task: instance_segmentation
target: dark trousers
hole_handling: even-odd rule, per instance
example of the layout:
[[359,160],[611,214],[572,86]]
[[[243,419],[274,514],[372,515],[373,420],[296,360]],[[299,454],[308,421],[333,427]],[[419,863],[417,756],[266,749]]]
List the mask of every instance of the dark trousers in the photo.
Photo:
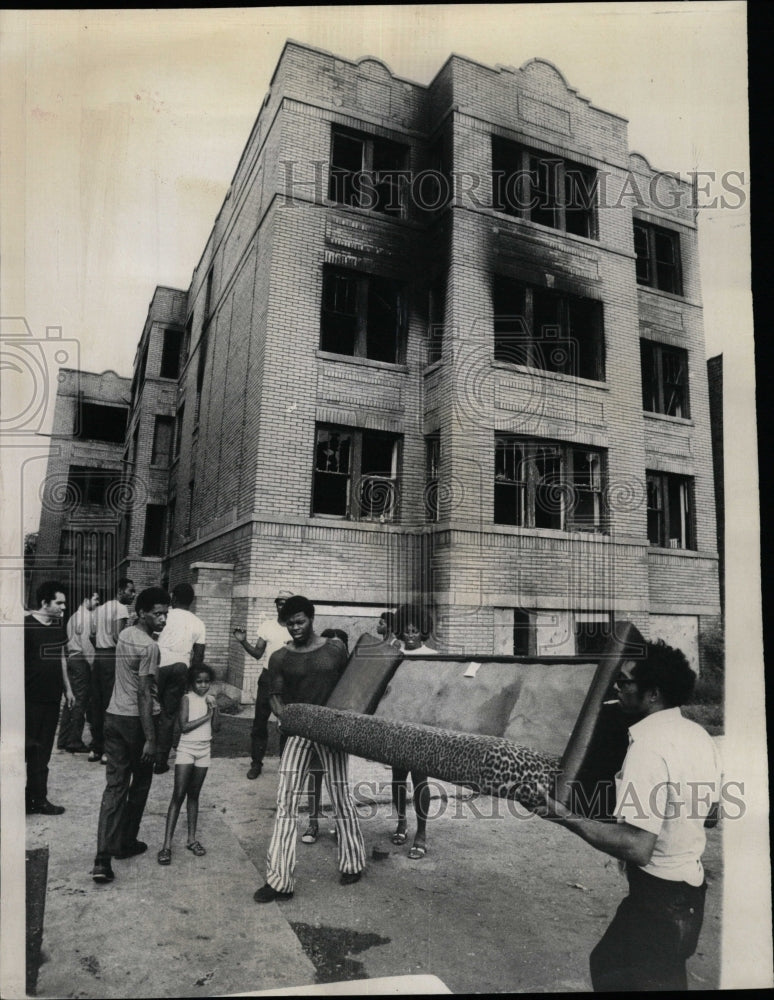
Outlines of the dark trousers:
[[175,723],[182,699],[187,687],[188,675],[188,666],[184,663],[180,662],[161,667],[158,672],[157,681],[158,698],[161,709],[158,725],[158,737],[157,760],[166,762],[173,743]]
[[111,698],[115,679],[115,648],[97,648],[95,659],[91,672],[91,710],[92,748],[101,754],[105,751],[104,736],[105,714]]
[[269,703],[269,682],[268,671],[264,669],[259,676],[256,699],[254,720],[251,730],[251,756],[253,765],[262,765],[268,742],[268,723],[271,713],[271,707]]
[[145,737],[139,717],[120,716],[109,713],[105,716],[104,735],[104,747],[107,755],[106,784],[102,798],[99,816],[97,853],[104,858],[125,852],[136,840],[153,777],[153,761],[146,763],[141,760]]
[[628,876],[630,892],[620,905],[612,922],[589,958],[593,989],[598,992],[687,990],[686,960],[695,952],[703,921],[706,884],[695,888],[684,882],[672,882],[647,874],[635,866],[628,866]]
[[27,778],[25,793],[26,805],[42,804],[47,798],[48,766],[53,748],[59,714],[59,703],[37,703],[25,702],[25,755]]
[[67,663],[68,676],[75,700],[72,709],[68,707],[66,701],[63,709],[59,729],[58,748],[63,749],[69,749],[81,745],[85,718],[90,696],[91,678],[91,666],[86,658],[78,654],[68,656]]

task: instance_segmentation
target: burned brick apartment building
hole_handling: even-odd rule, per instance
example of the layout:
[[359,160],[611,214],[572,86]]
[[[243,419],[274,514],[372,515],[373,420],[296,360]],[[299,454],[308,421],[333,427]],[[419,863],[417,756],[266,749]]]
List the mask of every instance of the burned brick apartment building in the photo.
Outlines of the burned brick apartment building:
[[191,579],[208,632],[208,656],[225,680],[251,694],[256,681],[252,662],[229,637],[237,623],[251,631],[271,613],[278,588],[304,593],[315,601],[323,622],[370,632],[380,611],[411,598],[433,609],[433,642],[443,651],[476,654],[587,654],[623,617],[682,648],[698,668],[702,633],[717,626],[720,611],[711,442],[695,219],[689,184],[659,173],[627,146],[627,121],[580,96],[553,65],[536,58],[517,70],[451,56],[426,87],[399,78],[373,57],[353,62],[288,41],[188,290],[156,288],[137,350],[132,380],[70,371],[61,384],[54,440],[75,438],[51,455],[68,503],[44,502],[37,556],[48,566],[105,584],[111,576],[130,575],[138,586]]

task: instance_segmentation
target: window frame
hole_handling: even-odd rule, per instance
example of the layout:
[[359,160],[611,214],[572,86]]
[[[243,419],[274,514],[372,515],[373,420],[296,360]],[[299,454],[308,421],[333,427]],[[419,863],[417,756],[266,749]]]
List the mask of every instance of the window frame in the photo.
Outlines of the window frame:
[[[682,297],[684,296],[680,232],[639,218],[633,218],[636,281],[639,285]],[[671,244],[674,261],[659,261],[657,242],[658,238],[667,239]],[[672,287],[665,287],[663,277],[666,266],[673,278],[668,284]],[[640,235],[638,250],[638,231]]]
[[[401,179],[407,174],[409,159],[409,146],[393,139],[349,129],[336,123],[331,128],[328,198],[333,203],[375,212],[395,218],[406,218],[407,207],[404,189]],[[360,145],[360,166],[356,169],[347,165],[337,166],[335,146],[337,139]],[[381,167],[378,162],[384,157],[389,160],[390,155],[401,161],[401,165]],[[386,189],[390,194],[386,206],[382,208],[382,192]],[[353,186],[352,176],[357,176],[358,180]]]
[[[646,531],[650,547],[673,550],[696,551],[696,527],[694,486],[695,482],[693,477],[651,469],[646,471],[646,500],[647,522]],[[673,536],[673,504],[669,489],[677,489],[680,521],[680,536]],[[674,540],[683,544],[671,544]],[[656,531],[652,530],[655,521]],[[652,503],[655,498],[657,506]]]
[[[543,287],[496,273],[492,279],[493,333],[493,357],[496,362],[521,365],[552,373],[604,383],[606,379],[606,345],[603,301]],[[535,335],[535,319],[540,310],[546,310],[550,303],[555,307],[556,323],[542,323],[540,335]],[[578,312],[583,309],[588,310],[588,319],[582,338],[578,333]],[[521,299],[520,308],[501,311],[503,299]],[[555,331],[555,336],[545,334]]]
[[[609,530],[605,494],[607,479],[607,451],[603,449],[546,439],[539,439],[506,433],[495,432],[495,443],[493,524],[529,529],[608,534]],[[588,475],[592,485],[585,487],[579,470],[582,455],[594,457],[598,467]],[[592,498],[593,515],[590,519],[577,514],[579,492]],[[513,488],[514,499],[510,505],[504,498],[505,487]],[[501,454],[506,456],[504,475],[499,472]],[[514,512],[507,520],[503,513],[510,508]],[[513,470],[511,477],[507,475],[509,465]],[[506,449],[512,450],[509,462]]]
[[[145,510],[145,517],[141,555],[145,557],[164,557],[165,551],[167,505],[161,504],[147,503]],[[159,551],[151,551],[154,547]],[[158,521],[153,520],[158,517]],[[155,546],[151,543],[156,542]]]
[[[689,351],[685,348],[666,344],[646,338],[640,338],[640,347],[643,412],[683,419],[690,419],[689,362]],[[667,380],[666,362],[671,357],[681,365],[685,374],[682,384]],[[670,412],[671,402],[668,398],[668,390],[669,386],[682,388],[682,395],[678,402],[679,412]],[[652,401],[654,405],[648,405]]]
[[[388,432],[320,422],[315,425],[314,451],[312,467],[312,486],[310,508],[310,517],[363,522],[395,523],[399,521],[399,497],[401,476],[403,439],[401,435]],[[322,434],[327,433],[349,438],[346,472],[318,467]],[[367,462],[365,447],[368,438],[380,439],[392,445],[390,476],[375,472],[363,471]],[[323,480],[319,477],[333,475],[345,477],[344,494],[344,504],[340,512],[316,509],[321,500]],[[363,496],[365,480],[373,481],[368,493],[377,498],[383,493],[391,496],[388,506],[377,513],[376,509],[370,514],[364,512]],[[385,490],[380,486],[384,483],[391,483]]]
[[[405,284],[383,276],[332,265],[323,265],[321,297],[319,349],[327,353],[390,365],[404,364],[407,324],[407,293]],[[376,308],[374,303],[380,296],[386,300],[388,291],[395,301],[391,305],[395,319],[394,360],[388,360],[383,357],[373,356],[371,345],[378,339],[373,335],[369,341],[369,329],[372,325],[373,317],[371,310]],[[337,349],[338,345],[330,342],[338,335],[335,326],[342,321],[337,317],[343,317],[351,322],[353,343],[352,352]],[[352,286],[342,297],[351,298],[353,309],[349,312],[332,308],[329,304],[330,295],[335,295],[333,288],[334,283],[345,283]]]
[[[171,416],[162,414],[155,414],[151,454],[151,467],[168,468],[171,464],[173,456],[175,418]],[[166,450],[160,454],[159,442],[161,427],[166,427],[168,436]]]
[[[597,169],[556,154],[543,152],[495,134],[491,136],[492,172],[492,205],[495,211],[527,220],[553,230],[598,241],[598,198],[599,182]],[[569,190],[574,178],[584,177],[584,185],[591,181],[591,196],[587,185],[584,194],[590,202],[578,208],[579,215],[573,216],[572,196]],[[515,205],[507,195],[507,187],[515,177]],[[568,226],[568,220],[583,220],[581,224]]]
[[[99,402],[81,399],[76,414],[76,423],[73,436],[75,440],[92,440],[115,444],[124,444],[130,409],[125,406],[105,404]],[[105,434],[105,424],[110,427],[111,433]],[[94,434],[101,429],[103,434]]]

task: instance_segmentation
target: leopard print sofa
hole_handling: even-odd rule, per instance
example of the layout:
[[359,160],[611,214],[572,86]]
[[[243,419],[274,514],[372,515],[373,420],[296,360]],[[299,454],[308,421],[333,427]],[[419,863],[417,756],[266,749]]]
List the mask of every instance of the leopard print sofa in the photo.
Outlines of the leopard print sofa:
[[414,770],[436,779],[472,788],[484,794],[514,799],[527,808],[535,808],[541,800],[538,785],[552,791],[559,768],[559,760],[499,737],[463,733],[414,724],[388,721],[380,718],[305,704],[290,704],[285,707],[281,721],[282,731],[290,735],[298,735],[360,757],[408,770]]

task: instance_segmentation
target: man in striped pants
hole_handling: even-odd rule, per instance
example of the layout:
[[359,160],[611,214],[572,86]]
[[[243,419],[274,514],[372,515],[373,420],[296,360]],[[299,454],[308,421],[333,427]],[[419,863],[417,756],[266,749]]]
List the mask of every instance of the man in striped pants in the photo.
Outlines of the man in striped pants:
[[[312,750],[316,750],[325,771],[325,780],[332,803],[338,836],[338,860],[341,884],[346,885],[358,882],[365,866],[365,848],[348,780],[348,758],[346,754],[299,736],[290,736],[286,742],[281,761],[275,824],[267,856],[266,884],[254,893],[254,900],[260,903],[292,898],[294,891],[294,875],[299,801],[305,790]],[[295,596],[287,599],[283,613],[291,641],[272,654],[268,669],[272,712],[281,720],[285,704],[298,703],[324,705],[348,662],[346,650],[340,639],[324,639],[314,631],[314,605],[304,597]]]

